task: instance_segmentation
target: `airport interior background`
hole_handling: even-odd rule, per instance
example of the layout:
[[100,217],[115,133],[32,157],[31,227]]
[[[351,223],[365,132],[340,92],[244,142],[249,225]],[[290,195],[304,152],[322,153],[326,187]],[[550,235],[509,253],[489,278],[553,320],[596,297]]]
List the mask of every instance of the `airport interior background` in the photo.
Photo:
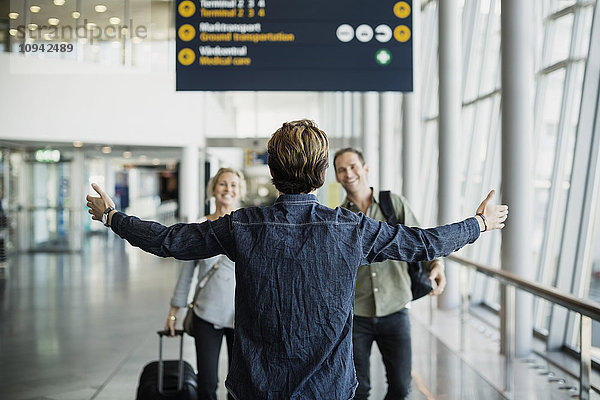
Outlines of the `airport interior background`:
[[[163,328],[181,263],[150,256],[124,243],[101,224],[90,220],[84,199],[93,181],[108,189],[120,211],[167,224],[193,221],[213,210],[214,202],[206,198],[206,183],[221,166],[243,170],[249,187],[243,206],[268,205],[277,197],[266,163],[266,141],[284,121],[310,118],[331,137],[331,152],[348,145],[363,149],[369,169],[369,180],[376,190],[386,189],[405,194],[424,227],[437,225],[446,202],[454,204],[451,219],[472,215],[483,196],[495,187],[501,200],[508,181],[502,111],[509,105],[503,97],[502,29],[525,29],[531,74],[521,84],[530,128],[521,144],[527,163],[515,157],[514,174],[526,177],[530,222],[521,251],[528,253],[527,265],[516,275],[584,302],[599,316],[600,271],[600,11],[595,0],[540,0],[533,2],[490,0],[443,0],[455,10],[454,28],[448,28],[439,0],[413,1],[414,92],[302,91],[176,91],[175,0],[0,0],[0,328],[0,399],[133,399],[142,366],[156,357],[156,330]],[[412,305],[414,352],[412,399],[526,399],[599,398],[600,327],[595,317],[591,323],[590,391],[581,392],[582,317],[578,311],[519,290],[517,312],[529,315],[525,333],[517,331],[517,350],[514,362],[505,357],[505,281],[482,273],[457,260],[447,260],[450,293],[417,301]],[[461,252],[459,257],[495,270],[509,269],[502,252],[503,234],[495,232]],[[127,28],[116,38],[73,37],[69,40],[44,33],[42,27],[78,26],[85,20],[87,31],[110,25]],[[444,139],[448,98],[442,96],[442,70],[453,74],[456,114],[450,145]],[[337,207],[346,196],[331,167],[317,197],[326,206]],[[21,52],[23,43],[72,45],[70,52]],[[501,14],[510,5],[527,11],[526,27],[514,27]],[[373,361],[373,399],[383,398],[386,380],[380,364]],[[221,368],[219,399],[225,399],[225,366]],[[194,365],[193,343],[186,338],[186,359]],[[450,46],[454,59],[442,58],[444,46]],[[442,28],[456,34],[449,43]],[[454,190],[442,189],[447,179]]]

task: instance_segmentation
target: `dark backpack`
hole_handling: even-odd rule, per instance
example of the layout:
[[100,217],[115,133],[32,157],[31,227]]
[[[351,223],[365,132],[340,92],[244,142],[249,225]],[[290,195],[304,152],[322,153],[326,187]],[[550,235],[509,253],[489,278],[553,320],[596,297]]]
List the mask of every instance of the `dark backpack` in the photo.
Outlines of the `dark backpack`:
[[[423,266],[421,262],[408,262],[408,270],[411,280],[411,289],[413,301],[426,295],[433,290],[428,273]],[[387,221],[390,225],[404,224],[404,221],[398,221],[393,205],[390,191],[379,191],[379,205]]]

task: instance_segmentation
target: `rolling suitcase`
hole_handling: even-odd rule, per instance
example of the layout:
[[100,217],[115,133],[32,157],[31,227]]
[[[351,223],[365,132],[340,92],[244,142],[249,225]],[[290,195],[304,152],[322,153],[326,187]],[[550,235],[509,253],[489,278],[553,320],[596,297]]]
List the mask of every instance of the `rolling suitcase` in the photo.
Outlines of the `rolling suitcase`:
[[159,339],[159,360],[151,362],[145,366],[140,376],[137,392],[137,400],[155,400],[166,399],[197,400],[197,386],[196,375],[191,365],[187,362],[183,360],[183,330],[177,330],[175,334],[180,336],[180,345],[179,360],[169,360],[163,361],[162,352],[163,336],[169,335],[169,331],[158,331]]

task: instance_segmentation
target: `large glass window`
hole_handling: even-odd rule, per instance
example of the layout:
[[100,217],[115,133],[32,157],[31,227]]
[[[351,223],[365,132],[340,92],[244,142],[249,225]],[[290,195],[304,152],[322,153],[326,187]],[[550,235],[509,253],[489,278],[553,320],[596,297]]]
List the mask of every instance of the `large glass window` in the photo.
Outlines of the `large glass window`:
[[[530,244],[539,282],[568,290],[579,289],[577,295],[589,292],[590,297],[600,299],[600,250],[598,245],[586,265],[575,266],[575,259],[570,264],[560,260],[561,244],[571,239],[564,237],[567,203],[572,185],[577,135],[582,134],[578,126],[585,66],[590,46],[600,45],[589,41],[595,2],[570,0],[544,0],[534,4],[531,22],[535,37],[532,53],[534,57],[535,83],[532,171],[534,177],[533,206],[535,223]],[[461,124],[460,148],[465,150],[462,190],[465,206],[477,202],[483,188],[500,187],[501,177],[500,148],[501,118],[500,30],[501,0],[465,0],[463,4],[463,110]],[[437,80],[428,75],[423,77],[423,145],[438,145],[431,138],[438,138],[433,132],[437,115]],[[498,309],[499,295],[496,283],[486,278],[487,284],[479,278],[472,280],[472,299]],[[470,258],[487,264],[499,265],[500,240],[465,251]],[[553,309],[545,301],[535,300],[535,329],[546,336],[553,327],[549,323]],[[428,27],[437,27],[436,2],[424,2],[422,18],[425,32],[434,31]],[[437,63],[437,38],[432,39],[428,32],[429,41],[424,42],[423,65],[430,66]],[[577,318],[569,318],[570,326],[566,333],[563,325],[560,334],[567,346],[576,347]],[[429,180],[437,169],[437,157],[423,159],[422,175]],[[591,234],[597,243],[600,236],[599,196],[595,196],[594,205],[596,223]],[[436,187],[423,187],[424,198],[435,195]],[[600,336],[596,342],[600,347]],[[583,269],[583,274],[575,272]]]

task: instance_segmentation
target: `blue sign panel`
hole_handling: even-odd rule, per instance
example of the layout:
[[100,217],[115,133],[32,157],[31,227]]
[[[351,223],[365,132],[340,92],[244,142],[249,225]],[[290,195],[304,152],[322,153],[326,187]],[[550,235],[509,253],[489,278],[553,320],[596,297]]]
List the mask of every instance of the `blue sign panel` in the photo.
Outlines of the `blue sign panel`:
[[382,0],[370,1],[360,0],[178,0],[176,4],[177,48],[177,90],[206,90],[210,91],[233,90],[339,91],[412,91],[412,1]]

